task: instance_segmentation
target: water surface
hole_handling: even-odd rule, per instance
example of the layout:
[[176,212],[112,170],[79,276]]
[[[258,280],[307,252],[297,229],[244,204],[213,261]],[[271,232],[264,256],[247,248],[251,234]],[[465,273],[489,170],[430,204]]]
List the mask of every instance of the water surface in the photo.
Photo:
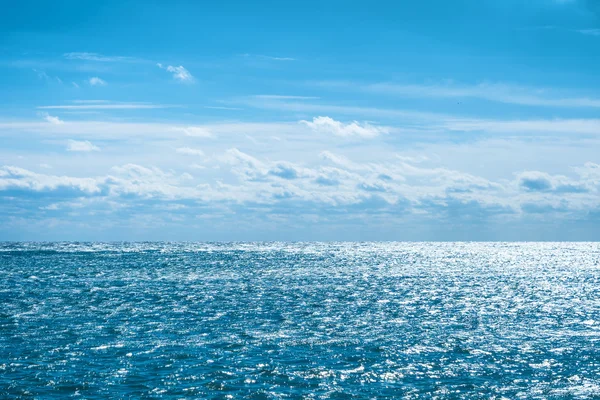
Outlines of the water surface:
[[74,398],[244,398],[261,399],[312,398],[501,399],[592,398],[600,395],[600,243],[252,243],[218,244],[196,243],[3,243],[0,252],[0,398]]

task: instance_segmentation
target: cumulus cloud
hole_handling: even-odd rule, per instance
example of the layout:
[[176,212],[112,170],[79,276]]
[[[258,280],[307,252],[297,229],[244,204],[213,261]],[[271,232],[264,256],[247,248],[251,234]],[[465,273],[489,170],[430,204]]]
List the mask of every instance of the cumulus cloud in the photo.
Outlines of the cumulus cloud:
[[91,142],[87,141],[83,141],[69,140],[68,143],[67,147],[67,151],[76,152],[85,152],[100,151],[100,148],[92,144]]
[[0,167],[0,191],[13,190],[18,190],[42,192],[53,191],[63,189],[71,189],[75,195],[92,194],[101,192],[101,188],[99,182],[93,178],[82,178],[63,176],[57,176],[40,174],[21,168],[13,166]]
[[389,129],[385,127],[375,126],[368,123],[362,123],[355,121],[349,123],[345,123],[338,121],[326,116],[320,116],[318,117],[314,117],[312,121],[307,121],[303,120],[299,122],[320,133],[331,134],[342,137],[372,138],[380,135],[389,133]]
[[173,66],[169,65],[164,67],[160,62],[156,65],[160,68],[172,73],[174,79],[180,82],[185,83],[191,83],[195,82],[195,78],[192,75],[187,69],[182,66]]
[[98,77],[91,77],[90,79],[89,77],[88,83],[92,86],[106,86],[107,84],[107,82],[102,79]]
[[530,192],[544,192],[567,193],[581,193],[589,191],[584,183],[572,180],[564,176],[553,176],[547,173],[536,171],[526,171],[518,174],[517,179],[520,187]]
[[181,147],[176,149],[176,152],[180,154],[186,155],[197,156],[203,156],[204,152],[201,150],[188,147]]
[[226,163],[232,165],[233,171],[240,176],[246,179],[256,179],[264,175],[267,170],[266,166],[256,158],[241,151],[236,148],[233,148],[226,151],[225,155],[221,159]]
[[299,172],[297,168],[293,164],[285,162],[279,162],[274,165],[269,171],[270,174],[284,179],[292,180],[298,178]]
[[545,173],[534,171],[526,171],[528,172],[521,173],[518,178],[519,184],[524,189],[532,191],[547,191],[552,189],[553,185],[551,177]]
[[43,112],[39,114],[48,122],[55,125],[60,125],[64,124],[64,121],[60,120],[59,117],[49,115],[48,113],[44,112]]
[[[433,161],[421,161],[412,165],[408,160],[394,157],[385,160],[365,161],[329,152],[323,152],[314,164],[273,158],[271,154],[246,152],[233,148],[211,157],[212,165],[179,165],[180,169],[173,170],[135,164],[118,165],[110,169],[108,174],[85,178],[40,174],[14,167],[0,168],[0,196],[36,198],[36,209],[47,211],[65,209],[75,200],[80,204],[79,197],[96,198],[103,204],[113,203],[136,210],[140,217],[149,216],[157,210],[190,210],[190,218],[195,219],[197,214],[251,213],[258,219],[279,216],[283,221],[308,215],[321,219],[343,219],[380,218],[383,224],[405,215],[436,221],[452,220],[467,223],[485,221],[496,216],[511,218],[543,218],[543,211],[550,213],[567,211],[571,214],[600,207],[600,166],[591,162],[574,169],[574,178],[535,171],[527,171],[517,175],[516,179],[491,181],[486,178],[439,166]],[[175,149],[179,154],[202,155],[197,148],[182,147]],[[193,169],[207,169],[201,173],[189,173]],[[143,210],[144,205],[151,208],[146,215]],[[218,176],[213,175],[215,166],[219,168]],[[40,192],[34,196],[31,191]]]

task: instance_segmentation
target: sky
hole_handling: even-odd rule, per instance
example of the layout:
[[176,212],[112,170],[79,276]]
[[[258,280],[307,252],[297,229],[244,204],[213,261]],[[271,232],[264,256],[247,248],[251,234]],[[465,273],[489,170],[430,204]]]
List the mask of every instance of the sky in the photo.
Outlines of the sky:
[[286,241],[405,240],[594,241],[600,238],[600,0],[242,1],[24,1],[4,3],[0,17],[0,240],[75,241],[181,240],[192,241]]

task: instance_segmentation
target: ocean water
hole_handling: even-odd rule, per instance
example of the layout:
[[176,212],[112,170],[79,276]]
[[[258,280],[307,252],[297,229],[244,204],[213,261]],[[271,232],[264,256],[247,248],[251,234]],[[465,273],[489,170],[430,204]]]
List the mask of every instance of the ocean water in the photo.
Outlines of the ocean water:
[[0,243],[0,398],[52,398],[261,399],[364,399],[387,398],[426,399],[567,399],[600,398],[600,244],[594,243],[173,243]]

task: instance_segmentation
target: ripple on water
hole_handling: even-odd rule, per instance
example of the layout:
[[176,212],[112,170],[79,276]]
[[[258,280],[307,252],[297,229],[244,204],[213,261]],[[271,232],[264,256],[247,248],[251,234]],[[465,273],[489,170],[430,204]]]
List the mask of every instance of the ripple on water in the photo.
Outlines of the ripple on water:
[[372,398],[380,396],[411,398],[594,398],[600,394],[600,243],[119,243],[0,243],[0,397],[165,398]]

